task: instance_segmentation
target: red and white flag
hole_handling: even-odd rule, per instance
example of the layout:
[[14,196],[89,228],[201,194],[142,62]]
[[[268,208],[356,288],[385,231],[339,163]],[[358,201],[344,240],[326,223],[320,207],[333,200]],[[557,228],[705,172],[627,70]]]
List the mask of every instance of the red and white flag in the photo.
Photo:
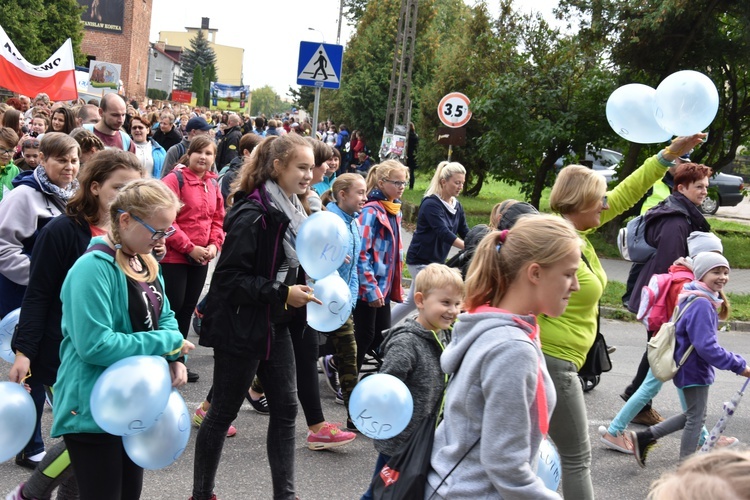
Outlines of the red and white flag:
[[73,100],[78,99],[73,53],[71,40],[67,39],[61,47],[48,59],[41,65],[35,66],[26,61],[0,26],[0,86],[21,94],[34,98],[38,93],[46,93],[52,101]]

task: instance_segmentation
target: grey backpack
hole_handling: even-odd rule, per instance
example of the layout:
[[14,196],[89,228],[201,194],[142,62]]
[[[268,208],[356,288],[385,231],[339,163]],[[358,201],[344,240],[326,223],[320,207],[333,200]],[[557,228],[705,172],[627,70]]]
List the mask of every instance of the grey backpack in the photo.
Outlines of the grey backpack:
[[621,256],[626,260],[638,263],[646,262],[656,252],[656,248],[650,245],[646,240],[646,223],[643,214],[634,218],[627,223],[625,227],[621,228],[618,234],[617,243]]

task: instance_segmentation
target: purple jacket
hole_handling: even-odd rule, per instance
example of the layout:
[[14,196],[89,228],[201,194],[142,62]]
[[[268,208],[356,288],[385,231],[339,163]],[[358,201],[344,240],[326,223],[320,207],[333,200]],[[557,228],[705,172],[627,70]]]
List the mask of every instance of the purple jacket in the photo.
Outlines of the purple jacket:
[[680,369],[673,380],[676,386],[680,388],[697,385],[710,385],[714,382],[715,376],[714,368],[731,371],[739,375],[746,368],[746,360],[741,356],[728,351],[721,347],[718,342],[718,316],[712,304],[706,298],[700,297],[693,300],[689,308],[676,324],[676,344],[674,358],[676,362],[680,360],[690,344],[694,345],[694,350]]

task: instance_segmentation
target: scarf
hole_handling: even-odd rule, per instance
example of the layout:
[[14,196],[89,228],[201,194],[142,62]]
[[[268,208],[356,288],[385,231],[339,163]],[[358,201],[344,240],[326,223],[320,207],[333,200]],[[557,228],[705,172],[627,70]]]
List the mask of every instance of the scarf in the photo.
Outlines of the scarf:
[[68,201],[78,189],[79,185],[78,180],[74,179],[67,187],[59,187],[51,182],[43,166],[39,164],[33,172],[35,179],[43,190],[44,191],[51,194],[60,200],[66,205]]
[[682,304],[691,296],[702,297],[707,298],[718,311],[723,301],[716,292],[713,291],[706,285],[702,282],[694,279],[693,281],[686,283],[678,296],[678,305]]
[[295,247],[296,243],[296,237],[301,225],[307,217],[306,213],[297,196],[288,197],[276,183],[268,179],[264,185],[265,189],[269,196],[271,205],[284,213],[291,220],[284,235],[283,244],[286,257],[286,265],[282,265],[277,275],[277,281],[285,282],[285,278],[289,275],[296,278],[296,272],[293,271],[300,266]]
[[368,201],[379,201],[385,209],[390,215],[396,216],[401,210],[401,201],[397,199],[390,201],[380,189],[375,188],[368,194]]

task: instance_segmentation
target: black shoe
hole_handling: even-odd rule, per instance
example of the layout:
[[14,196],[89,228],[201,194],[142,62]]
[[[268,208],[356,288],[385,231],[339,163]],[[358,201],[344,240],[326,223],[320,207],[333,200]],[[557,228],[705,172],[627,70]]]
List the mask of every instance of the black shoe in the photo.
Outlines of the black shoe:
[[198,381],[199,379],[199,374],[188,369],[187,377],[187,381],[190,383],[194,383]]
[[269,415],[269,409],[267,401],[265,395],[261,396],[258,400],[253,400],[249,394],[246,394],[246,398],[254,410],[258,413],[265,415]]
[[629,395],[625,392],[624,392],[620,394],[621,399],[626,402],[630,399],[630,395]]
[[347,418],[345,431],[346,430],[350,432],[359,433],[360,433],[359,429],[354,425],[353,421],[349,418]]
[[627,431],[627,435],[633,444],[635,458],[640,467],[644,468],[647,455],[652,447],[658,442],[650,436],[650,432],[641,432]]
[[15,463],[20,466],[31,470],[35,470],[38,466],[41,461],[34,461],[22,454],[16,456]]

